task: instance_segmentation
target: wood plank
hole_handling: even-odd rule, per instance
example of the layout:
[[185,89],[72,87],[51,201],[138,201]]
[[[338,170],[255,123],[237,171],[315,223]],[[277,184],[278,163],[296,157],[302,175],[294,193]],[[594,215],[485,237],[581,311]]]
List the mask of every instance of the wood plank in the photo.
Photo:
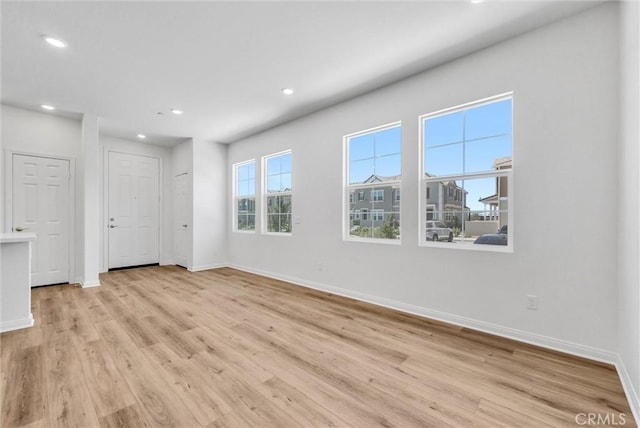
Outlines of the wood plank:
[[151,428],[154,424],[149,423],[139,409],[137,404],[126,407],[99,419],[99,424],[101,428],[128,428],[133,427],[140,428],[147,427]]
[[38,421],[46,416],[48,404],[44,395],[46,383],[44,376],[44,370],[42,352],[43,345],[37,345],[16,350],[7,371],[7,381],[2,396],[2,426],[19,427]]
[[116,321],[112,320],[97,326],[100,332],[108,346],[107,353],[115,360],[116,364],[136,398],[136,402],[141,404],[140,408],[149,422],[155,427],[197,426],[198,424],[180,397],[176,396],[174,388],[165,379],[166,373],[143,353],[129,338],[129,337]]
[[87,343],[81,346],[79,350],[82,368],[98,417],[103,417],[135,403],[135,399],[131,391],[114,362],[109,352],[109,346],[102,339]]
[[82,374],[82,366],[70,335],[75,333],[71,330],[70,334],[66,332],[48,337],[43,347],[44,353],[45,368],[48,376],[46,395],[48,405],[50,426],[66,427],[71,426],[94,426],[98,425],[98,419],[84,378]]
[[32,290],[32,309],[37,318],[35,327],[0,335],[0,393],[3,401],[0,416],[3,426],[20,427],[61,426],[123,427],[128,426],[207,426],[211,427],[264,426],[428,426],[447,427],[575,426],[575,413],[626,414],[626,427],[636,426],[614,367],[507,339],[227,268],[192,273],[172,265],[119,271],[101,275],[102,288],[84,289],[74,286],[50,287]]

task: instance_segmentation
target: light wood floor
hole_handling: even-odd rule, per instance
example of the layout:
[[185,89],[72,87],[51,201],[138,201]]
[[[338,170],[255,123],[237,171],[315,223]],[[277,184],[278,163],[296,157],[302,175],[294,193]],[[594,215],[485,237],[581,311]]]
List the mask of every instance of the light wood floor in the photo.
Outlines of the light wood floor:
[[414,426],[501,427],[576,426],[575,417],[582,412],[625,416],[626,427],[635,426],[614,367],[319,292],[230,269],[191,273],[176,267],[153,267],[102,274],[102,287],[90,289],[68,286],[33,289],[32,302],[36,327],[0,335],[1,357],[2,427],[70,426],[93,427],[231,426],[235,427]]

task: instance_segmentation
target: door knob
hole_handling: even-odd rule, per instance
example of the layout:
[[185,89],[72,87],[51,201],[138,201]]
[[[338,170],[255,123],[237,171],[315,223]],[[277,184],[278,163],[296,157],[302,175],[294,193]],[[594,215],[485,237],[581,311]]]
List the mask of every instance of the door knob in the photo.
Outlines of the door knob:
[[183,228],[187,228],[189,226],[187,224],[183,224],[182,226]]
[[20,232],[27,229],[28,228],[26,228],[19,226],[17,227],[15,227],[15,231]]
[[117,227],[117,225],[111,225],[108,227],[113,228]]

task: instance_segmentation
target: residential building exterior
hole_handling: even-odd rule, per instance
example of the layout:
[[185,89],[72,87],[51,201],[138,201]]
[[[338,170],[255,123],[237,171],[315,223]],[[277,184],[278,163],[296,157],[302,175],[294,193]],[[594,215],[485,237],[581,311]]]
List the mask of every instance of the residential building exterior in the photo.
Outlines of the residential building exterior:
[[[399,222],[400,208],[400,188],[399,177],[385,177],[373,175],[362,184],[375,186],[368,186],[353,190],[349,195],[350,219],[352,226],[375,227],[382,226],[389,215],[393,216]],[[381,184],[379,186],[375,185],[377,183]]]
[[[484,220],[498,221],[499,227],[507,225],[508,220],[507,216],[508,208],[508,180],[506,176],[496,177],[496,192],[492,195],[478,199],[482,203],[488,208],[484,211],[489,213],[484,217]],[[497,170],[504,170],[512,168],[512,157],[503,157],[495,160],[492,167]]]
[[467,192],[454,181],[442,182],[428,182],[426,188],[426,220],[438,220],[446,222],[449,227],[460,226],[466,215],[469,210],[466,206],[466,202]]

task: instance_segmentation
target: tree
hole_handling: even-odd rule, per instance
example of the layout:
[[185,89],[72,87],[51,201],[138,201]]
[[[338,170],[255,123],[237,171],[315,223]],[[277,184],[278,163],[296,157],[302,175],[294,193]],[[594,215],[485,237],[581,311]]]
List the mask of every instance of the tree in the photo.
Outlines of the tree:
[[388,215],[384,224],[380,228],[380,233],[383,238],[392,239],[397,239],[400,233],[398,220],[395,219],[393,215]]
[[268,200],[268,211],[267,215],[268,221],[268,231],[273,232],[291,232],[291,196],[276,196]]

